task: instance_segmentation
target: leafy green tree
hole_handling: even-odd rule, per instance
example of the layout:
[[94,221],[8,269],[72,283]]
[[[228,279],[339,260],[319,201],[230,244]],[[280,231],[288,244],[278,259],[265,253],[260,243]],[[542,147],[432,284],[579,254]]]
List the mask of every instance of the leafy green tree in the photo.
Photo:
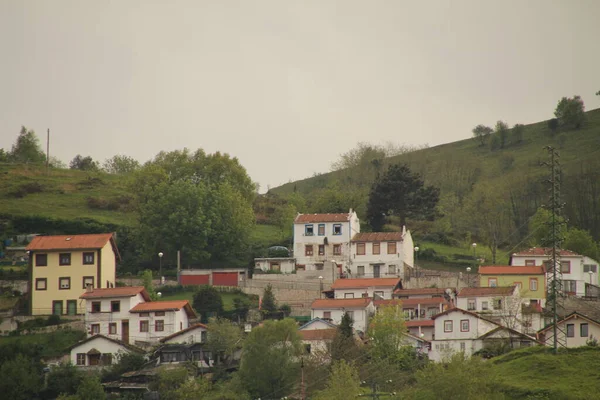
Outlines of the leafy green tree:
[[13,147],[10,156],[11,162],[22,163],[42,163],[46,161],[46,157],[39,144],[38,138],[33,130],[29,130],[24,126],[22,126],[21,130]]
[[174,399],[181,400],[190,400],[205,399],[211,395],[211,391],[212,387],[210,381],[204,378],[198,378],[194,379],[188,379],[184,382],[177,388],[173,391]]
[[233,303],[235,314],[234,318],[238,318],[241,321],[245,321],[251,306],[250,298],[246,297],[237,297],[239,298],[234,298]]
[[406,225],[407,218],[432,220],[437,216],[436,208],[439,198],[439,189],[433,186],[425,186],[421,176],[411,171],[407,165],[396,164],[390,166],[383,176],[374,183],[369,196],[367,218],[374,231],[381,231],[385,222],[385,216],[394,215],[399,216],[401,225]]
[[484,146],[487,140],[493,132],[493,128],[480,124],[475,127],[472,131],[473,135],[474,138],[480,142],[480,146]]
[[283,204],[277,207],[270,220],[279,228],[280,232],[282,238],[291,236],[292,231],[293,227],[293,221],[297,214],[297,211],[293,204],[287,203],[288,204]]
[[142,354],[135,352],[126,353],[120,352],[116,354],[116,363],[111,365],[109,368],[105,368],[102,373],[102,382],[108,382],[116,380],[125,372],[136,371],[142,368],[146,361]]
[[345,400],[355,398],[360,392],[360,381],[357,368],[352,364],[348,363],[344,360],[333,362],[332,371],[325,389],[317,393],[314,398],[318,400]]
[[566,231],[565,239],[562,246],[565,249],[570,250],[597,260],[598,258],[598,245],[594,241],[590,233],[586,230],[574,228],[571,228]]
[[84,377],[80,370],[69,362],[52,369],[47,376],[47,384],[44,393],[44,398],[56,398],[59,394],[74,395],[77,391],[77,389],[80,385]]
[[0,392],[3,398],[14,400],[27,400],[36,398],[41,389],[43,384],[41,367],[40,363],[21,354],[17,354],[16,358],[6,361],[0,365]]
[[86,171],[99,171],[98,163],[93,160],[91,156],[84,157],[78,154],[73,159],[69,164],[69,168],[72,169]]
[[395,362],[401,359],[403,354],[401,348],[407,345],[406,338],[406,334],[407,330],[401,305],[392,305],[379,308],[376,314],[372,317],[368,327],[367,334],[369,338],[369,346],[370,352],[373,358],[382,359],[387,359]]
[[581,127],[585,121],[585,106],[581,97],[576,95],[572,98],[563,97],[557,104],[554,114],[561,125],[575,128],[577,129]]
[[239,326],[226,319],[216,318],[211,318],[207,324],[208,330],[208,334],[207,349],[211,351],[218,363],[222,363],[226,367],[230,366],[233,362],[235,353],[242,348],[243,340],[243,336],[242,331]]
[[150,384],[150,389],[158,392],[161,400],[179,400],[177,391],[188,379],[188,370],[183,367],[171,369],[161,368],[158,373],[156,379]]
[[82,381],[77,390],[76,395],[80,400],[105,400],[106,398],[103,387],[98,378],[94,376],[86,376]]
[[123,155],[116,155],[104,161],[103,168],[106,172],[114,174],[127,174],[133,172],[137,170],[141,167],[139,162],[133,158],[129,156]]
[[301,342],[297,330],[297,323],[291,319],[285,319],[280,321],[270,320],[265,321],[263,326],[255,328],[248,336],[244,344],[239,373],[241,380],[252,398],[281,398],[295,391],[295,384],[299,375],[299,357],[302,351]]
[[495,151],[501,148],[501,140],[499,136],[495,133],[492,135],[491,136],[489,142],[489,146],[491,151]]
[[10,153],[1,148],[0,149],[0,163],[6,163],[10,161]]
[[[549,247],[551,244],[551,230],[552,212],[545,208],[539,208],[529,221],[529,225],[530,245],[541,247]],[[566,221],[561,217],[557,220],[559,228],[559,236],[564,236],[566,233]]]
[[333,337],[330,349],[332,361],[341,360],[345,360],[349,361],[357,359],[360,353],[354,334],[353,323],[352,319],[348,313],[344,313],[339,325],[338,324],[336,335]]
[[50,156],[49,166],[53,168],[60,169],[67,169],[67,166],[63,161],[56,157],[52,156]]
[[198,289],[194,295],[193,300],[193,307],[200,315],[202,323],[207,323],[211,317],[217,317],[223,313],[223,304],[221,295],[214,286],[202,285]]
[[522,124],[515,124],[512,129],[511,132],[511,143],[514,144],[518,144],[522,142],[523,141],[524,133],[525,126]]
[[151,270],[145,270],[141,275],[142,284],[148,293],[149,295],[152,300],[157,300],[158,298],[157,294],[154,287],[152,280],[153,280],[153,274]]
[[272,285],[268,284],[263,291],[263,295],[261,305],[261,309],[264,313],[269,314],[273,313],[277,311],[277,305],[275,297],[273,293]]
[[495,129],[495,133],[493,134],[498,135],[500,148],[503,149],[507,146],[508,142],[509,134],[509,127],[507,123],[499,120],[496,124]]

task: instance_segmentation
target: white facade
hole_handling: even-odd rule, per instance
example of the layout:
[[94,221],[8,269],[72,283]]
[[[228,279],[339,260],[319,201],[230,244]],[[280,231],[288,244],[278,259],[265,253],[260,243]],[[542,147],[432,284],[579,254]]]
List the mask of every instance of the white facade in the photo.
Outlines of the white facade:
[[502,287],[488,288],[465,288],[457,295],[456,302],[456,307],[465,310],[476,313],[485,318],[520,332],[522,331],[523,318],[522,314],[523,300],[520,296],[519,289],[515,286],[503,288]]
[[132,352],[131,347],[107,338],[100,335],[96,335],[77,344],[70,349],[70,360],[71,364],[78,367],[101,366],[111,365],[117,363],[120,355]]
[[330,329],[334,329],[338,327],[334,324],[326,320],[323,320],[319,318],[315,318],[305,324],[298,329],[302,331],[309,330],[315,330]]
[[434,321],[430,320],[431,321],[421,320],[414,321],[406,321],[406,326],[409,332],[410,333],[415,336],[421,338],[421,337],[426,340],[431,342],[435,338],[434,325]]
[[[557,336],[561,342],[565,342],[567,347],[569,348],[585,346],[589,340],[596,339],[594,340],[600,341],[600,324],[597,322],[577,313],[573,313],[558,323],[559,333]],[[552,346],[554,337],[553,332],[553,325],[550,325],[539,332],[540,341],[546,345]]]
[[187,343],[185,344],[201,343],[205,343],[207,340],[207,329],[206,325],[201,324],[198,324],[182,330],[174,334],[161,339],[161,342],[166,344]]
[[130,324],[131,329],[130,336],[130,342],[135,343],[140,345],[156,343],[161,339],[186,328],[189,326],[188,316],[183,308],[176,310],[172,310],[131,313]]
[[254,258],[255,265],[255,269],[259,269],[265,272],[270,271],[274,271],[284,273],[292,273],[295,271],[295,267],[296,263],[294,258]]
[[311,307],[311,318],[318,318],[330,320],[335,324],[339,326],[344,313],[349,313],[353,321],[353,326],[355,330],[365,332],[368,326],[369,318],[376,311],[373,302],[369,299],[361,299],[358,305],[356,301],[343,299],[320,299],[314,301]]
[[360,222],[355,212],[351,210],[346,214],[299,214],[294,223],[294,256],[297,268],[307,270],[320,270],[327,264],[333,264],[333,260],[344,271],[350,259],[350,241],[355,234],[360,232]]
[[376,296],[381,299],[391,299],[394,291],[394,284],[386,286],[380,285],[369,285],[362,281],[368,281],[368,279],[343,279],[351,284],[353,280],[362,283],[360,286],[352,287],[344,287],[336,288],[336,284],[340,281],[336,281],[332,287],[334,291],[334,299],[343,299],[366,298],[364,297],[373,298]]
[[[599,285],[598,276],[599,262],[586,256],[576,254],[569,251],[563,251],[560,257],[563,285],[567,293],[579,296],[585,296],[585,283]],[[516,253],[511,256],[511,266],[547,265],[547,273],[551,273],[550,262],[550,257],[545,249],[538,248],[534,248],[523,252]]]

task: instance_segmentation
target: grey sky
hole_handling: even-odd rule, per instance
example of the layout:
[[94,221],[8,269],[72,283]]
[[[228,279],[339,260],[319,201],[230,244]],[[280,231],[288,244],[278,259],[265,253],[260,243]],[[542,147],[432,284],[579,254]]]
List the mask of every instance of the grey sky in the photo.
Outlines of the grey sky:
[[593,94],[600,89],[600,0],[484,1],[222,1],[81,1],[46,1],[0,0],[0,147],[10,148],[22,124],[42,135],[48,127],[52,133],[51,153],[67,162],[78,153],[102,160],[116,154],[127,154],[143,162],[161,150],[202,147],[208,152],[221,151],[237,156],[261,189],[327,171],[338,155],[362,141],[436,145],[468,137],[473,126],[502,119],[512,124],[548,119],[561,96],[582,95],[588,109],[600,107],[600,98]]

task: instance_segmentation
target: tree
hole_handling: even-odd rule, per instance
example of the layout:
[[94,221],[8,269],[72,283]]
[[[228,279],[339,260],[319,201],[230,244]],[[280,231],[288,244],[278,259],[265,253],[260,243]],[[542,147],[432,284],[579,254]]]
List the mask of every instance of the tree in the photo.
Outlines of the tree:
[[557,104],[554,114],[561,125],[578,129],[582,126],[585,121],[585,106],[581,97],[576,95],[572,98],[563,97]]
[[190,400],[205,399],[209,397],[211,393],[211,383],[208,379],[202,378],[198,378],[194,379],[188,379],[184,382],[176,389],[173,392],[174,398],[178,400]]
[[264,313],[269,314],[275,313],[277,310],[277,305],[275,297],[273,293],[272,285],[268,284],[264,289],[262,298],[261,303],[261,309]]
[[60,169],[67,169],[67,165],[61,160],[56,157],[50,156],[49,166],[53,168]]
[[158,392],[160,400],[177,400],[179,399],[177,391],[188,379],[188,372],[186,368],[182,367],[171,369],[167,369],[163,367],[159,371],[155,380],[150,384],[150,389]]
[[500,149],[504,149],[507,145],[508,144],[509,128],[508,124],[500,120],[496,122],[495,131],[494,135],[498,136]]
[[356,359],[360,353],[360,349],[358,347],[354,336],[353,323],[352,319],[348,313],[344,313],[335,335],[332,340],[330,348],[331,356],[332,361],[343,360],[351,361]]
[[242,331],[239,326],[226,319],[216,318],[211,318],[207,326],[208,328],[208,334],[207,349],[211,351],[218,363],[227,367],[231,365],[233,361],[235,353],[242,348],[243,340],[243,336]]
[[511,140],[512,144],[517,144],[522,142],[523,140],[525,126],[522,124],[515,124],[512,129],[511,134],[512,132],[512,136]]
[[105,368],[102,373],[102,382],[107,382],[117,380],[124,373],[141,369],[146,362],[145,358],[142,354],[135,352],[125,353],[120,351],[116,356],[116,363],[111,365],[109,368]]
[[4,149],[0,148],[0,163],[8,163],[10,160],[10,152],[5,151]]
[[17,354],[16,358],[3,362],[0,366],[0,392],[3,398],[14,400],[27,400],[35,398],[43,387],[41,365],[36,361],[21,354]]
[[214,286],[202,285],[198,289],[194,295],[193,304],[194,309],[200,314],[201,320],[204,323],[208,322],[211,317],[218,317],[223,311],[223,304],[221,295]]
[[22,126],[21,130],[13,147],[10,156],[12,162],[19,163],[42,163],[46,161],[46,157],[43,151],[41,150],[38,139],[33,130],[29,130],[24,126]]
[[77,390],[76,395],[80,400],[105,400],[106,398],[103,387],[97,377],[93,376],[86,376],[82,381]]
[[293,221],[297,214],[297,211],[293,204],[287,203],[288,204],[283,204],[277,207],[271,218],[272,222],[279,228],[282,238],[285,237],[291,236],[292,231],[293,227]]
[[98,163],[89,156],[84,157],[78,154],[73,159],[69,164],[69,168],[72,169],[86,171],[99,171]]
[[345,400],[355,398],[360,392],[360,381],[357,368],[344,360],[333,362],[332,371],[325,389],[316,394],[315,399],[320,400]]
[[285,319],[280,321],[270,320],[265,321],[263,325],[252,330],[248,336],[244,344],[239,374],[242,381],[252,398],[280,398],[292,393],[296,390],[295,384],[299,375],[299,357],[302,350],[300,338],[297,331],[297,325],[293,319]]
[[473,135],[474,138],[480,142],[480,146],[484,146],[488,138],[493,133],[493,129],[490,127],[480,124],[475,127],[472,131]]
[[106,160],[103,165],[103,168],[106,172],[114,174],[127,174],[135,171],[140,168],[140,163],[133,158],[125,155],[116,155]]
[[[551,230],[552,212],[545,208],[539,208],[531,218],[528,225],[529,225],[530,245],[534,246],[547,247],[551,246]],[[564,236],[566,232],[565,231],[566,223],[564,218],[560,217],[557,221],[559,229],[558,236]]]
[[49,398],[56,398],[59,394],[70,395],[74,395],[77,391],[77,389],[80,385],[84,377],[80,370],[69,362],[52,369],[47,376],[47,384],[44,393],[44,397]]
[[564,242],[562,246],[564,248],[597,260],[599,255],[598,246],[594,241],[590,233],[586,230],[575,228],[569,228],[566,233]]
[[369,324],[367,334],[369,338],[369,348],[372,357],[378,359],[386,359],[395,362],[400,361],[402,352],[401,348],[407,345],[406,338],[406,334],[407,330],[401,305],[400,304],[381,307],[372,318]]
[[425,186],[420,176],[409,169],[407,165],[396,164],[389,167],[382,177],[373,184],[369,197],[368,204],[367,218],[373,230],[378,231],[382,230],[386,215],[398,215],[401,225],[406,225],[407,218],[433,220],[437,215],[436,208],[439,198],[439,189],[433,186]]
[[157,300],[158,298],[153,283],[152,284],[153,275],[151,270],[145,270],[141,275],[142,284],[148,293],[151,299],[153,300]]

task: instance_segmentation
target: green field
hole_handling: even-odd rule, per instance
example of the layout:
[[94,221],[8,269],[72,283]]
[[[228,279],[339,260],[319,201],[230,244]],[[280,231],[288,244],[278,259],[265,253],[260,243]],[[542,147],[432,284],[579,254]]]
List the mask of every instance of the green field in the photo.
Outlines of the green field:
[[42,358],[52,358],[61,356],[67,353],[67,348],[84,339],[86,335],[85,332],[68,329],[65,329],[50,333],[12,336],[0,336],[0,346],[9,346],[19,344],[26,346],[39,346]]

